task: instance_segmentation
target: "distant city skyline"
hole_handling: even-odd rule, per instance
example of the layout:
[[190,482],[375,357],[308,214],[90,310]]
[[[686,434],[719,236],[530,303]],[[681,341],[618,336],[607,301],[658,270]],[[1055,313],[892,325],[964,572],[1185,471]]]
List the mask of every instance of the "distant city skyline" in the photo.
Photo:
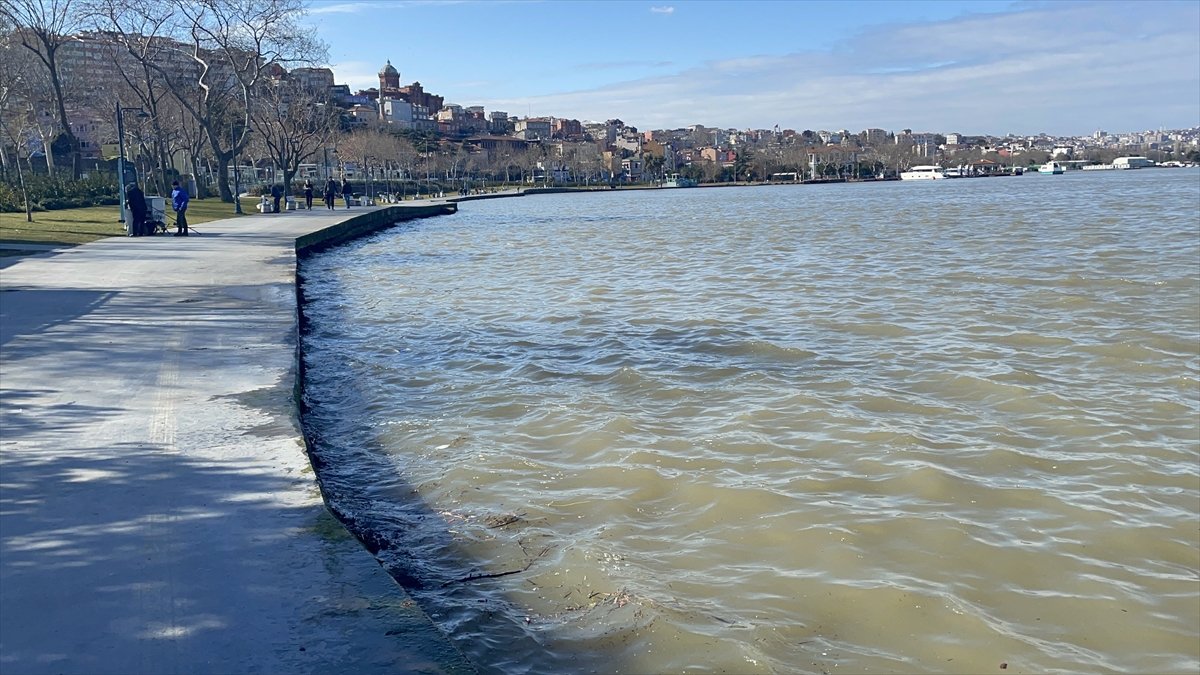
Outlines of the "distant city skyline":
[[330,47],[329,56],[337,81],[358,89],[378,85],[378,69],[388,60],[400,70],[402,83],[419,82],[451,103],[525,115],[595,120],[618,118],[641,129],[674,128],[697,124],[726,128],[879,129],[1001,135],[1046,133],[1061,136],[1200,126],[1200,3],[1187,0],[1148,2],[877,2],[742,2],[443,0],[335,2],[311,1],[309,19]]

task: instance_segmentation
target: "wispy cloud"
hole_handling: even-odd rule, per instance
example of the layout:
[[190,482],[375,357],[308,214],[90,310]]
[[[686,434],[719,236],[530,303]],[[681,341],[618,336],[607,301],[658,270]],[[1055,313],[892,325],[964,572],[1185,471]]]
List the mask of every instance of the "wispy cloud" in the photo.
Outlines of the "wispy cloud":
[[311,15],[334,14],[342,13],[349,14],[357,13],[371,9],[376,6],[376,3],[360,2],[343,2],[345,3],[325,4],[321,4],[315,3],[309,7],[308,12]]
[[331,64],[331,69],[336,73],[337,82],[347,84],[354,91],[371,87],[378,87],[379,83],[378,71],[380,66],[362,61],[344,61]]
[[672,6],[650,6],[650,12],[660,14],[673,14],[676,9]]
[[1135,4],[1100,3],[1049,3],[1003,14],[975,15],[932,24],[887,26],[867,31],[829,51],[801,52],[783,56],[751,56],[706,63],[674,74],[644,78],[588,90],[525,98],[519,104],[579,119],[621,118],[643,128],[677,127],[698,122],[725,127],[860,129],[871,127],[969,133],[1085,133],[1096,129],[1125,130],[1168,123],[1184,126],[1200,125],[1200,41],[1195,40],[1195,26],[1200,24],[1200,4],[1158,3],[1141,12]]
[[428,5],[439,5],[443,6],[468,2],[470,0],[353,0],[346,2],[313,2],[308,8],[308,14],[312,15],[333,14],[337,13],[348,14],[355,14],[370,11],[391,10]]
[[633,67],[642,68],[664,68],[676,65],[672,62],[668,61],[663,61],[649,62],[637,60],[623,60],[619,61],[596,62],[580,64],[574,67],[581,70],[595,70],[624,69]]

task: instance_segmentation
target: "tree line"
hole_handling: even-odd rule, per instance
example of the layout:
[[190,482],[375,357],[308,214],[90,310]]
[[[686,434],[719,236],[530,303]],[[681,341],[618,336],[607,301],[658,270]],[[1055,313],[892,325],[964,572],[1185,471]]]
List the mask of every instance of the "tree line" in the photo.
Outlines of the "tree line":
[[[319,64],[326,60],[326,47],[298,24],[306,12],[301,0],[198,0],[169,7],[151,0],[0,0],[0,161],[7,176],[14,172],[25,191],[24,172],[34,169],[33,156],[38,155],[49,174],[78,180],[84,172],[83,149],[71,123],[91,125],[94,138],[112,139],[121,126],[134,141],[131,152],[143,166],[148,187],[162,193],[181,165],[194,173],[207,167],[222,199],[232,201],[228,171],[231,161],[248,153],[268,157],[286,174],[317,153],[337,129],[337,115],[325,99],[327,92],[313,92],[286,80],[272,77],[279,69]],[[83,56],[111,59],[112,64],[89,71]],[[116,79],[90,77],[95,73],[116,74]]]

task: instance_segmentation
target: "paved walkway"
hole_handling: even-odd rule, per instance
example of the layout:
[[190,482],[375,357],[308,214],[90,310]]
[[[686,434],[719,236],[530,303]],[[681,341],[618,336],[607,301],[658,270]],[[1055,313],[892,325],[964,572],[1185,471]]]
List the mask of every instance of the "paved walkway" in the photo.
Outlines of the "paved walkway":
[[8,243],[0,242],[0,250],[41,252],[47,252],[61,250],[70,247],[65,245],[57,244],[18,243]]
[[292,400],[296,353],[295,238],[360,212],[344,209],[254,216],[197,225],[201,236],[116,238],[19,260],[0,270],[0,673],[452,673],[473,671],[422,612],[324,508],[308,461]]

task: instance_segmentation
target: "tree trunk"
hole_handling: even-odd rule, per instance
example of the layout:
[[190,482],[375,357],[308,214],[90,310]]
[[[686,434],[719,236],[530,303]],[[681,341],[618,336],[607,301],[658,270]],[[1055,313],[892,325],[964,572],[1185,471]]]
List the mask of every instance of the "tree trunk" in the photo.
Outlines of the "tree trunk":
[[289,166],[285,166],[283,170],[284,178],[283,185],[284,197],[291,196],[291,186],[294,177],[298,171],[298,168],[293,168]]
[[27,222],[33,222],[32,215],[32,211],[23,171],[21,167],[19,154],[15,162],[17,170],[20,187],[25,207],[26,217]]
[[234,202],[233,194],[228,181],[229,177],[229,170],[228,166],[233,157],[233,150],[223,151],[211,132],[206,135],[209,140],[212,153],[216,160],[217,166],[217,186],[219,195],[222,202],[230,203]]
[[[55,166],[51,142],[47,140],[46,133],[39,123],[37,127],[39,137],[42,142],[47,169],[47,173],[52,176],[55,172]],[[30,171],[33,171],[32,159],[30,156]]]

